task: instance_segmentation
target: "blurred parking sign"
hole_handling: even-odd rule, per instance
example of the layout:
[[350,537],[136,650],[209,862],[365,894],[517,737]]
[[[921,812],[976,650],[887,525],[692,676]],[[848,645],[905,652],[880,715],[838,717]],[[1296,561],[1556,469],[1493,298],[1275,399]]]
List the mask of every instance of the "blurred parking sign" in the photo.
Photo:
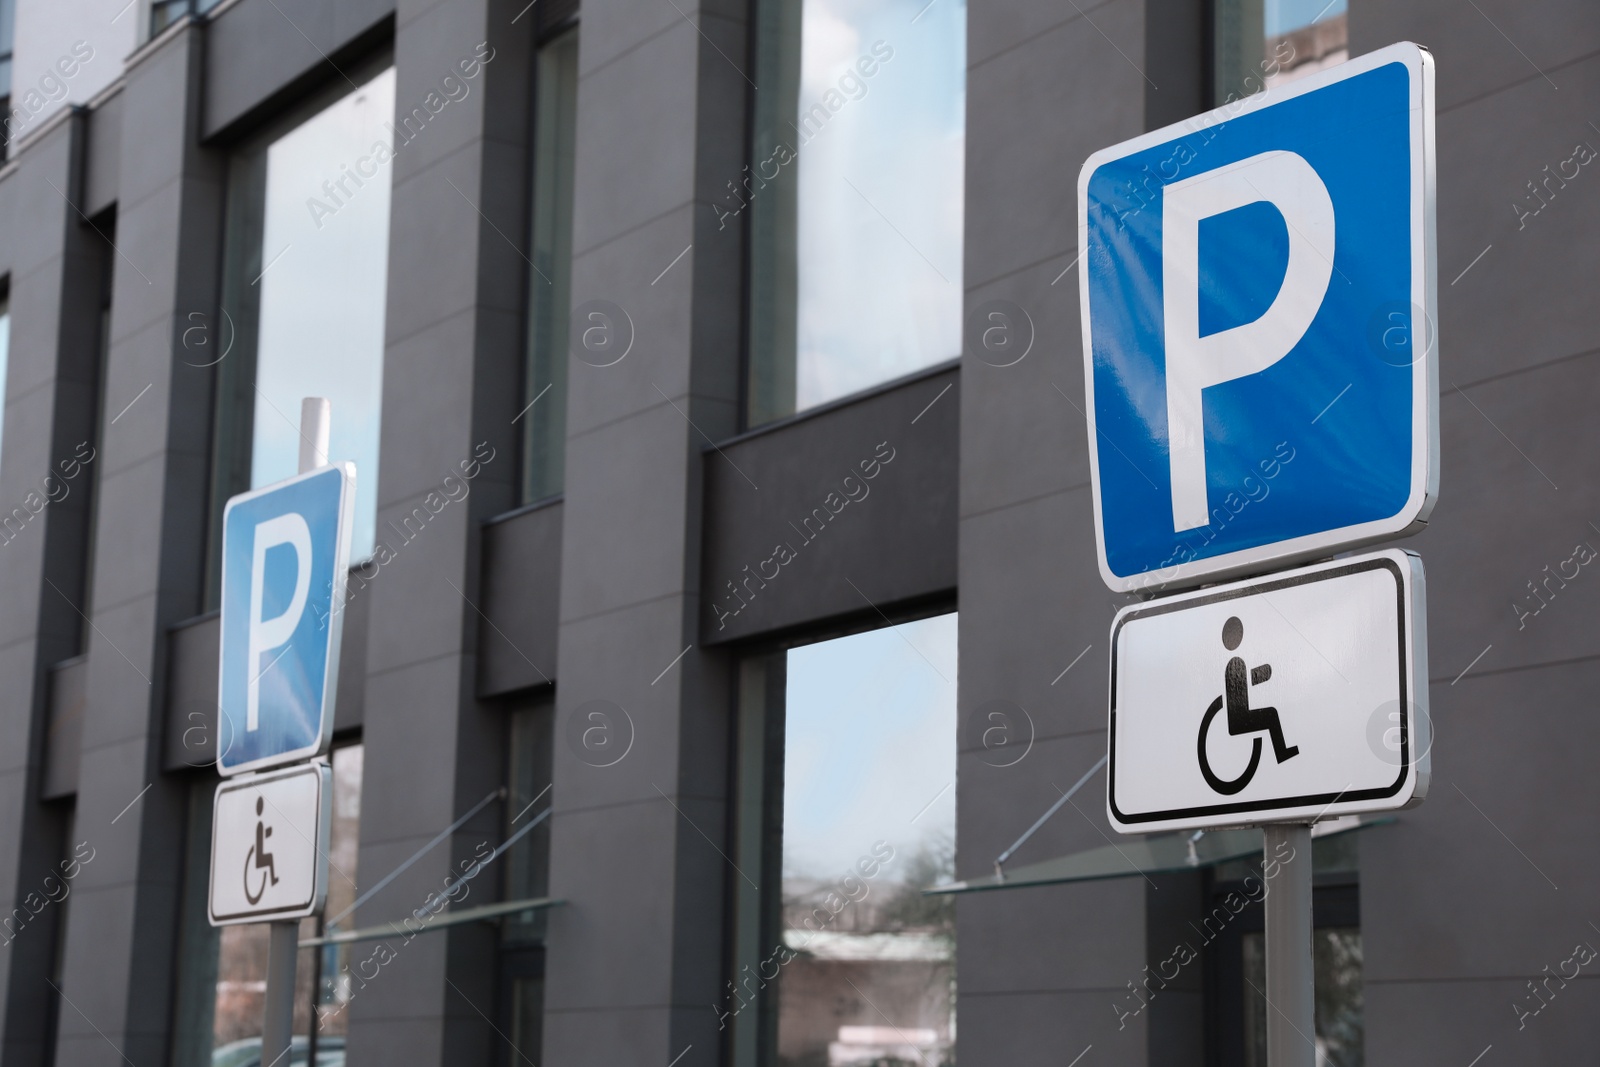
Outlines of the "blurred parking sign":
[[220,627],[218,771],[225,776],[317,756],[327,747],[332,728],[352,518],[355,471],[351,464],[335,464],[230,499],[223,518],[221,623]]

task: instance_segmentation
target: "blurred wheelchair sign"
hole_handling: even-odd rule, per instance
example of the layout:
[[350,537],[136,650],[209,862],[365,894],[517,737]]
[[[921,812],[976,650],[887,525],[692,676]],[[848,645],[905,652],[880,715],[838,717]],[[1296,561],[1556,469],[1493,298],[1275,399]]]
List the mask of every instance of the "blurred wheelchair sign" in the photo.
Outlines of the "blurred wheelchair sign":
[[317,762],[222,782],[215,794],[208,919],[215,926],[300,918],[320,911],[325,900],[327,863],[320,861],[326,850],[331,821],[331,771],[327,763]]
[[348,463],[322,467],[229,500],[223,522],[219,667],[219,737],[217,769],[224,776],[314,757],[325,751],[331,736],[352,522],[355,470]]

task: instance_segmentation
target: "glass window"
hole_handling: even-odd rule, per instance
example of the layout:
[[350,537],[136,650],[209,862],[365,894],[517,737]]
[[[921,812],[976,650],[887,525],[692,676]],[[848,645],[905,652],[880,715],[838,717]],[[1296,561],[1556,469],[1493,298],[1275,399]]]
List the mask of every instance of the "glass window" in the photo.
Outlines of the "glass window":
[[[547,818],[529,830],[525,829],[551,808],[551,742],[554,705],[548,694],[514,708],[510,715],[505,840],[512,842],[504,855],[505,900],[525,900],[547,896],[549,861],[549,823]],[[502,921],[499,987],[500,1030],[510,1038],[498,1061],[506,1067],[517,1067],[535,1061],[542,1044],[545,910],[534,910],[506,915]]]
[[[1240,1063],[1247,1067],[1269,1067],[1266,1050],[1267,1017],[1271,1010],[1266,1001],[1262,861],[1253,858],[1220,864],[1211,876],[1212,911],[1193,926],[1207,957],[1208,1000],[1212,1004],[1211,1041],[1218,1062]],[[1362,941],[1360,924],[1358,832],[1347,832],[1313,839],[1313,944],[1315,1039],[1319,1067],[1364,1067],[1364,1001]],[[1238,894],[1251,901],[1242,911],[1224,902]]]
[[197,14],[206,12],[221,0],[152,0],[150,8],[150,37],[155,36],[187,14]]
[[[551,771],[552,699],[545,697],[512,711],[510,718],[507,818],[504,839],[510,839],[550,807]],[[549,828],[548,819],[516,840],[505,852],[505,900],[535,899],[546,895],[548,884]],[[544,910],[509,915],[503,925],[503,939],[509,944],[536,943],[542,940]]]
[[[1359,927],[1320,927],[1313,930],[1314,995],[1316,1062],[1327,1067],[1363,1067],[1363,1024],[1362,945]],[[1242,993],[1245,1004],[1247,1043],[1246,1067],[1268,1067],[1267,1046],[1267,1018],[1264,933],[1251,931],[1243,936],[1245,987]]]
[[150,11],[150,36],[154,37],[169,26],[173,24],[190,11],[191,0],[152,0]]
[[1218,105],[1306,75],[1348,59],[1347,0],[1213,0],[1213,83],[1214,103]]
[[[344,918],[323,933],[354,928],[354,914],[345,915],[356,898],[364,754],[361,743],[335,748],[330,756],[333,775],[332,814],[328,852],[329,864],[328,891],[323,915]],[[317,1023],[317,1065],[321,1067],[325,1056],[335,1052],[342,1053],[349,1017],[347,1007],[352,994],[350,974],[351,956],[366,945],[322,945],[312,965],[317,969],[309,976],[315,987]],[[342,1057],[330,1061],[342,1064]]]
[[756,16],[752,158],[741,174],[730,175],[713,203],[723,230],[746,214],[750,255],[746,423],[753,426],[838,398],[960,354],[965,106],[966,5],[959,0],[759,0]]
[[[102,452],[105,416],[105,388],[109,358],[115,257],[116,215],[109,214],[93,226],[100,239],[95,246],[99,261],[99,299],[93,384],[92,439],[90,455],[98,460]],[[94,606],[95,535],[99,509],[99,466],[93,464],[82,476],[85,480],[82,491],[88,495],[84,524],[81,610],[77,649],[81,653],[88,649]],[[74,454],[81,454],[81,446],[75,442]],[[0,376],[5,372],[0,363]]]
[[4,407],[4,392],[9,363],[9,341],[10,325],[9,298],[0,298],[0,439],[3,439]]
[[522,415],[524,448],[522,498],[524,504],[562,492],[566,428],[566,403],[572,245],[572,223],[578,47],[578,31],[574,28],[539,48],[536,64],[536,106],[532,224],[533,270],[530,275],[527,357]]
[[275,129],[237,150],[230,163],[219,335],[226,354],[218,363],[218,407],[214,434],[210,603],[215,606],[221,512],[230,495],[292,476],[297,472],[301,399],[319,395],[332,400],[330,459],[354,461],[358,476],[351,559],[362,560],[373,551],[377,494],[391,175],[394,72],[390,67],[288,130]]
[[956,767],[956,616],[952,614],[791,649],[744,662],[741,678],[735,830],[739,876],[734,882],[734,956],[718,1013],[731,1034],[732,1062],[740,1067],[811,1064],[953,1064],[956,1004],[954,898],[923,896],[921,889],[954,876]]

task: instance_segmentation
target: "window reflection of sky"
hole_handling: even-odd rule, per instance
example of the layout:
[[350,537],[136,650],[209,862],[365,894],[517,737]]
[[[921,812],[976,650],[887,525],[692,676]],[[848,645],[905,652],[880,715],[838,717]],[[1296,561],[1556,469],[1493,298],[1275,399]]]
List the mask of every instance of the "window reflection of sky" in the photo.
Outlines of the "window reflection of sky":
[[889,870],[894,878],[921,844],[955,837],[957,615],[951,614],[792,649],[788,652],[784,789],[783,864],[785,877],[838,878],[881,839],[895,847],[897,860]]
[[801,410],[960,354],[966,34],[966,5],[958,0],[906,0],[807,0],[804,6],[799,113],[810,111],[878,40],[894,50],[873,76],[813,135],[795,131],[799,159],[797,405]]
[[320,228],[307,205],[310,197],[332,205],[322,183],[339,178],[378,143],[392,143],[383,127],[394,115],[394,74],[391,68],[273,143],[269,148],[262,261],[268,267],[262,278],[251,487],[260,487],[297,472],[301,398],[320,395],[332,401],[330,459],[354,461],[358,472],[351,559],[370,556],[374,545],[391,173],[385,164],[359,188],[347,183],[353,194],[331,216],[321,211]]
[[1267,38],[1275,37],[1309,25],[1345,14],[1348,0],[1272,0],[1267,0],[1265,14],[1265,31]]

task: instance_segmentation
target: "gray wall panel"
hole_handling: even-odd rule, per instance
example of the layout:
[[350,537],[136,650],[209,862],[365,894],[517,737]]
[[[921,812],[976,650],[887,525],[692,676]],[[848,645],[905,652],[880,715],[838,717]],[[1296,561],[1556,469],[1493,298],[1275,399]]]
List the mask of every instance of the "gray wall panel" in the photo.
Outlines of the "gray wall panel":
[[483,530],[483,567],[486,578],[480,605],[483,613],[479,641],[479,667],[478,690],[481,695],[497,695],[553,681],[557,654],[557,624],[561,555],[562,503],[556,500],[486,524]]
[[[958,466],[959,371],[952,368],[781,424],[703,453],[706,490],[700,641],[709,644],[772,633],[841,616],[876,615],[875,607],[953,593],[956,582],[956,478]],[[872,479],[862,478],[863,461],[878,471]],[[785,565],[779,545],[794,555]]]
[[[964,284],[970,288],[1029,267],[1045,271],[1053,258],[1060,260],[1047,275],[1053,279],[1073,260],[1077,225],[1075,190],[1080,166],[1092,151],[1143,131],[1146,82],[1133,66],[1108,45],[1101,29],[1128,55],[1141,55],[1145,47],[1141,1],[1114,0],[1082,16],[1067,7],[1069,17],[1057,24],[1060,6],[1013,1],[969,4],[970,43],[967,94],[966,242],[964,250]],[[1021,9],[1051,14],[1051,29],[1022,40],[990,60],[977,51],[990,8],[996,8],[996,18],[1019,18]],[[1063,303],[1076,300],[1075,291],[1058,292],[1075,277],[1069,273],[1050,295]],[[1039,136],[1040,128],[1051,130],[1051,136]]]
[[1447,0],[1353,0],[1349,5],[1351,55],[1358,55],[1400,40],[1415,41],[1433,51],[1441,67],[1439,106],[1444,109],[1514,84],[1538,80],[1552,105],[1569,89],[1560,74],[1563,67],[1577,58],[1593,54],[1600,45],[1600,8],[1584,0],[1547,0],[1534,6],[1512,0],[1474,0],[1473,5],[1457,5]]
[[1595,432],[1586,428],[1600,399],[1600,353],[1552,363],[1444,394],[1442,448],[1445,463],[1440,502],[1426,532],[1399,544],[1422,554],[1427,567],[1430,616],[1430,671],[1436,682],[1449,683],[1477,657],[1474,674],[1593,656],[1600,652],[1600,583],[1582,561],[1600,549],[1600,486],[1596,486],[1590,448]]
[[[1419,984],[1368,978],[1365,1013],[1368,1063],[1374,1062],[1371,1049],[1391,1050],[1396,1062],[1420,1064],[1470,1064],[1475,1057],[1481,1057],[1480,1066],[1503,1054],[1510,1062],[1545,1065],[1583,1062],[1572,1050],[1593,1047],[1596,1018],[1600,1018],[1600,983],[1588,976],[1563,984],[1554,978],[1544,987],[1546,965],[1552,975],[1571,956],[1575,942],[1593,944],[1593,932],[1585,925],[1565,938],[1552,929],[1546,952],[1530,974],[1484,980],[1461,980],[1447,984]],[[1528,1012],[1543,1001],[1549,1005],[1519,1026],[1516,1007]],[[1535,980],[1545,992],[1541,1002],[1529,990],[1528,983]]]
[[218,750],[218,667],[220,630],[219,615],[213,612],[178,625],[169,632],[167,700],[163,739],[163,769],[171,771],[186,767],[204,767],[215,763]]
[[[373,885],[504,781],[506,724],[501,710],[475,700],[482,586],[480,524],[512,504],[522,352],[516,280],[525,277],[527,145],[532,18],[512,21],[525,4],[486,0],[406,1],[395,12],[396,100],[402,109],[422,100],[456,64],[486,40],[496,51],[469,93],[442,113],[394,158],[377,530],[392,552],[361,596],[368,614],[362,732],[365,751],[359,868],[363,886]],[[348,1048],[351,1067],[399,1062],[489,1062],[500,1040],[489,1020],[495,1009],[494,928],[475,924],[414,941],[351,1004]],[[484,844],[498,844],[506,814],[492,804],[360,909],[361,926],[408,915]],[[450,503],[409,539],[396,531],[406,517],[482,446],[488,446],[468,497]],[[474,886],[474,902],[495,900],[499,873],[494,868]]]
[[114,204],[118,195],[120,150],[124,119],[121,89],[114,89],[94,103],[88,117],[88,136],[84,183],[83,212],[92,218]]
[[[1569,161],[1580,142],[1600,153],[1600,134],[1592,125],[1595,99],[1600,98],[1600,56],[1593,56],[1562,71],[1560,93],[1536,76],[1440,115],[1438,124],[1439,194],[1439,340],[1444,389],[1600,348],[1600,316],[1594,315],[1588,287],[1579,281],[1594,271],[1597,253],[1588,235],[1600,233],[1600,184],[1594,181],[1595,162],[1581,167]],[[1460,83],[1483,90],[1478,73],[1440,56],[1439,86]],[[1549,180],[1541,188],[1542,201],[1527,184]],[[1557,172],[1562,168],[1577,177],[1565,183]],[[1599,29],[1591,37],[1600,48]]]
[[[1366,956],[1366,972],[1375,980],[1441,981],[1538,975],[1548,951],[1577,937],[1589,919],[1584,904],[1566,902],[1591,899],[1600,880],[1600,857],[1579,838],[1577,827],[1600,817],[1600,803],[1590,791],[1571,788],[1584,774],[1600,730],[1588,702],[1573,700],[1573,694],[1593,692],[1600,679],[1600,660],[1464,678],[1456,685],[1434,683],[1432,708],[1441,728],[1433,750],[1435,775],[1427,801],[1392,825],[1364,832],[1361,842],[1363,931],[1373,940]],[[1507,707],[1541,709],[1536,721],[1503,713]]]
[[[714,1056],[719,1043],[712,1004],[722,983],[722,889],[731,873],[713,843],[723,838],[730,660],[694,646],[699,636],[703,441],[731,436],[737,405],[737,259],[720,240],[704,194],[740,172],[747,84],[735,61],[744,54],[745,26],[686,3],[680,17],[626,0],[590,0],[584,5],[578,98],[573,303],[604,298],[628,310],[638,337],[632,353],[611,367],[571,362],[563,531],[550,891],[569,903],[550,916],[543,1056],[546,1062],[668,1063],[684,1054]],[[581,734],[585,704],[594,699],[618,704],[638,727],[634,746],[620,762],[600,768],[562,738]],[[653,286],[650,282],[692,242],[694,250]]]
[[[1107,682],[1104,640],[1113,603],[1097,572],[1085,453],[1080,338],[1077,321],[1076,182],[1082,162],[1093,150],[1139,134],[1164,105],[1133,57],[1176,48],[1175,39],[1147,35],[1146,11],[1159,18],[1165,7],[1127,0],[1069,12],[1025,0],[974,0],[970,5],[965,244],[966,314],[969,338],[984,327],[993,300],[1020,305],[1034,325],[1034,347],[1013,364],[970,340],[964,354],[961,390],[959,580],[961,665],[958,702],[965,748],[957,796],[957,878],[991,874],[993,860],[1103,754]],[[1143,1066],[1149,1059],[1149,1013],[1120,1022],[1113,1008],[1146,966],[1147,882],[1124,879],[1108,883],[1011,891],[957,905],[962,943],[1016,945],[1012,953],[959,953],[960,1017],[957,1058],[967,1067],[1072,1059],[1092,1044],[1094,1062]],[[1024,863],[1100,845],[1108,839],[1101,775],[1030,840],[1013,862]],[[993,701],[1003,701],[1013,720],[1039,739],[1011,766],[983,747],[980,726]],[[1167,86],[1165,72],[1149,72],[1163,90],[1192,97],[1192,71]],[[1050,931],[1055,952],[1037,952],[1041,931]],[[1011,28],[1014,36],[995,37],[995,26]],[[1020,29],[1049,25],[1032,37]]]
[[324,3],[317,0],[244,0],[225,9],[211,21],[208,30],[205,106],[202,136],[211,137],[270,101],[321,81],[343,79],[342,69],[360,55],[346,56],[348,46],[365,41],[379,46],[390,33],[383,24],[394,16],[396,0],[342,0],[338,3]]
[[[1120,1031],[1111,1005],[1121,990],[1107,988],[1090,990],[1027,990],[998,994],[962,993],[960,1041],[985,1050],[982,1062],[1010,1064],[1071,1063],[1073,1057],[1086,1055],[1079,1065],[1094,1062],[1120,1067],[1143,1067],[1155,1063],[1148,1058],[1146,1037],[1142,1027],[1132,1022]],[[1060,914],[1046,897],[1036,897],[1025,904],[1030,910]]]

